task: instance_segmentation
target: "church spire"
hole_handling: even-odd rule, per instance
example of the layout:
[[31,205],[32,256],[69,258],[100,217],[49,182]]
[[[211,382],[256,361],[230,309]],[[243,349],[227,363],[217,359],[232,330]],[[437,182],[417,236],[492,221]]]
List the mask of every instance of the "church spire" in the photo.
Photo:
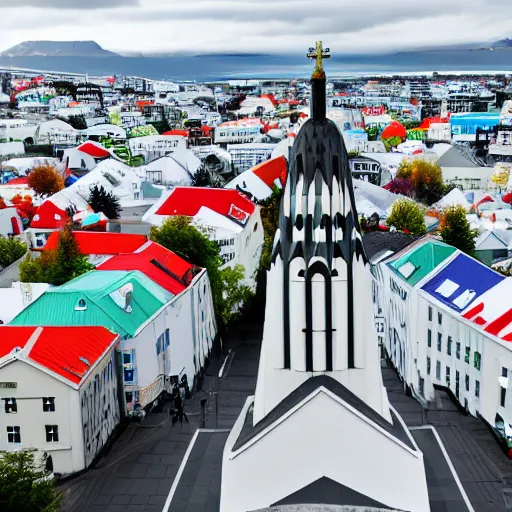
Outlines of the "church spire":
[[326,59],[330,58],[330,49],[328,48],[324,49],[321,41],[316,42],[316,48],[310,48],[307,57],[311,59],[316,59],[316,66],[311,78],[312,86],[312,118],[316,120],[324,120],[326,117],[326,76],[323,67],[323,59]]

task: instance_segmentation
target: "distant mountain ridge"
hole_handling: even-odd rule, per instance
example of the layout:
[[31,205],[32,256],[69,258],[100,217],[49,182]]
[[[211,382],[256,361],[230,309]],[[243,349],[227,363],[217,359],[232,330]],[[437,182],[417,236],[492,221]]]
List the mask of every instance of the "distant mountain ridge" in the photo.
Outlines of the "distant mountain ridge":
[[119,57],[119,55],[113,52],[105,50],[98,44],[94,41],[25,41],[0,53],[1,57],[97,57]]

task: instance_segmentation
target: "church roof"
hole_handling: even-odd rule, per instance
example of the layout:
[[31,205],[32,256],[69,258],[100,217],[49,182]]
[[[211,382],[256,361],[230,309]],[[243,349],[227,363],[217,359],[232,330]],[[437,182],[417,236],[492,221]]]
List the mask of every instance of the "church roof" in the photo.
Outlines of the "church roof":
[[280,418],[321,387],[325,388],[343,400],[367,418],[375,423],[393,437],[399,440],[412,450],[417,450],[411,441],[408,433],[403,427],[401,423],[392,410],[393,425],[389,423],[365,402],[335,379],[326,375],[320,375],[307,380],[284,399],[257,424],[253,426],[253,416],[252,409],[249,409],[239,436],[233,447],[233,452],[238,450],[268,427],[276,423]]

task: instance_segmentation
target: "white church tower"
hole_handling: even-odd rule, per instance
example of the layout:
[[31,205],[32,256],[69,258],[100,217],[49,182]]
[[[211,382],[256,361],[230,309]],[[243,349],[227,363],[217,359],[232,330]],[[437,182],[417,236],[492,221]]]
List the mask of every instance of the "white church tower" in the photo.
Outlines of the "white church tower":
[[423,456],[397,412],[390,406],[382,380],[371,298],[371,275],[361,239],[347,154],[340,132],[334,123],[326,119],[326,79],[321,61],[330,55],[319,44],[307,56],[316,58],[317,65],[312,78],[312,117],[300,130],[292,150],[289,175],[282,201],[279,228],[275,238],[272,263],[267,279],[267,299],[262,349],[255,397],[249,397],[227,441],[223,456],[221,512],[246,512],[286,505],[310,504],[421,512],[430,511]]

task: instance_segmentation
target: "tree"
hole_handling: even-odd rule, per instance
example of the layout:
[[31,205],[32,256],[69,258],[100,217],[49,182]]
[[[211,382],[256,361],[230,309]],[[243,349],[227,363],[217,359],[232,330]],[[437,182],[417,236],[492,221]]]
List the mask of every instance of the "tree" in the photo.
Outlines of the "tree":
[[68,223],[60,233],[57,249],[43,251],[40,258],[33,260],[28,256],[26,260],[20,264],[20,278],[22,282],[42,282],[57,286],[62,285],[94,268],[80,252],[70,224]]
[[[67,121],[74,129],[79,130],[84,130],[88,128],[85,116],[83,115],[73,115],[69,117]],[[66,121],[65,118],[64,121]]]
[[35,450],[24,450],[12,452],[0,452],[0,511],[5,512],[59,512],[62,496],[55,488],[54,480],[49,472],[40,464],[35,461]]
[[108,219],[118,219],[122,210],[119,199],[111,192],[109,192],[102,186],[94,185],[90,190],[87,202],[96,213],[102,212]]
[[415,198],[419,201],[424,203],[430,205],[440,200],[446,193],[446,187],[443,181],[442,171],[439,165],[420,159],[415,159],[410,161],[406,160],[402,161],[398,170],[396,177],[402,179],[409,180],[415,192]]
[[249,303],[254,294],[249,286],[241,284],[244,278],[244,267],[241,265],[237,265],[233,268],[227,267],[219,271],[222,284],[223,294],[223,299],[219,304],[217,315],[220,320],[221,324],[225,326],[237,320],[242,316],[244,305]]
[[212,176],[212,173],[202,164],[193,176],[192,181],[193,186],[198,187],[213,187],[211,188],[219,187],[220,189],[221,185],[220,180],[217,178]]
[[15,238],[7,239],[0,237],[0,268],[6,268],[10,265],[18,260],[27,252],[27,248],[26,244]]
[[392,205],[392,209],[387,221],[388,226],[394,226],[397,230],[417,235],[424,235],[427,231],[423,212],[420,206],[410,199],[399,199]]
[[190,217],[177,216],[167,219],[160,228],[152,227],[150,237],[155,242],[165,247],[187,261],[199,267],[206,268],[209,276],[215,310],[221,327],[225,327],[229,322],[235,318],[238,311],[230,311],[230,305],[239,306],[241,300],[245,300],[247,296],[247,290],[240,285],[241,275],[243,279],[243,266],[238,266],[233,270],[221,269],[223,261],[220,255],[220,248],[217,242],[209,239],[205,231],[199,229],[192,225]]
[[440,228],[440,233],[443,241],[448,244],[470,255],[474,254],[475,248],[475,239],[478,234],[478,230],[471,230],[466,217],[466,211],[461,205],[446,208],[442,213]]
[[54,167],[50,165],[43,165],[34,168],[28,175],[28,184],[36,193],[38,195],[43,198],[48,197],[64,189],[64,180]]

